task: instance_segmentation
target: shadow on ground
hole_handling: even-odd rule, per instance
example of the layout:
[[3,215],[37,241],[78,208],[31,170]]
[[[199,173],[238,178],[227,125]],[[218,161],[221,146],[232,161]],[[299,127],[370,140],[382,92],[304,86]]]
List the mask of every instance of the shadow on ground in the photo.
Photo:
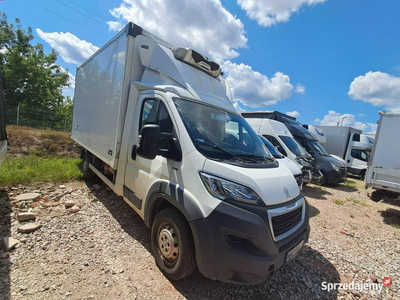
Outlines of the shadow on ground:
[[382,218],[383,216],[383,221],[387,224],[392,226],[393,227],[400,229],[400,210],[395,209],[391,208],[387,208],[386,210],[382,211],[380,211]]
[[328,199],[324,196],[327,195],[331,195],[333,194],[326,190],[326,188],[315,185],[311,186],[307,185],[308,186],[303,187],[302,192],[306,198],[308,197],[319,200],[326,200]]
[[[281,269],[277,271],[275,276],[260,284],[254,285],[241,285],[229,284],[209,279],[205,277],[196,270],[191,276],[179,281],[171,281],[171,283],[182,295],[188,299],[213,299],[222,295],[224,299],[284,299],[307,298],[311,299],[318,297],[325,299],[336,299],[337,293],[333,291],[329,292],[322,290],[321,286],[322,282],[340,282],[340,278],[338,273],[334,266],[317,251],[306,245],[300,252],[296,258]],[[96,197],[110,212],[125,232],[138,241],[151,253],[150,229],[146,226],[141,218],[123,201],[121,197],[117,197],[111,190],[107,189],[95,190],[90,182],[88,186]],[[313,217],[319,213],[318,209],[312,206],[310,212]]]
[[311,218],[316,216],[320,214],[320,210],[318,209],[314,206],[310,204],[309,205],[309,217]]
[[6,300],[10,299],[11,287],[10,289],[11,275],[11,265],[9,253],[3,249],[3,237],[11,237],[11,222],[10,213],[12,210],[10,204],[10,200],[7,191],[0,188],[0,298]]

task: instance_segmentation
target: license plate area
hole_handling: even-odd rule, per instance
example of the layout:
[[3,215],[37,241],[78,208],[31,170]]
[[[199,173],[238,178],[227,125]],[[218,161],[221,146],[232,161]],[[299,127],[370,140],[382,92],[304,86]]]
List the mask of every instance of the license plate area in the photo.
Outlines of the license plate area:
[[289,251],[287,252],[286,257],[286,263],[288,262],[296,256],[304,244],[304,240],[301,240],[296,246]]

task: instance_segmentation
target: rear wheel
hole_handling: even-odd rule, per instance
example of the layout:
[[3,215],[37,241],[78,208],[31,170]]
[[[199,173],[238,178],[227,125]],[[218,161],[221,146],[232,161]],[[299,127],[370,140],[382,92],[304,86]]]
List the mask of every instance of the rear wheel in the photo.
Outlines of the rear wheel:
[[89,168],[89,164],[91,161],[91,155],[88,151],[84,151],[84,152],[82,155],[82,166],[81,164],[82,177],[84,180],[93,179],[95,175],[95,173]]
[[153,253],[155,258],[156,264],[166,277],[172,280],[179,280],[189,275],[195,270],[196,266],[194,243],[189,225],[184,217],[174,209],[166,208],[159,212],[155,218],[152,227],[151,236]]

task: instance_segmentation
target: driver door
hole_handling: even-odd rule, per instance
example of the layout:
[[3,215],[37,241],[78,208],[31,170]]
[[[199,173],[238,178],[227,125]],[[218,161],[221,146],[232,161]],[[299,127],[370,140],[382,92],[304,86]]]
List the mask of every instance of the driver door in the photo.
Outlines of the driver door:
[[[146,198],[150,187],[156,180],[163,179],[169,179],[172,169],[173,160],[158,155],[152,160],[144,158],[136,154],[135,150],[139,145],[138,141],[141,128],[147,124],[159,124],[161,133],[172,133],[174,126],[168,108],[163,98],[155,94],[147,94],[140,96],[137,105],[135,116],[133,119],[131,142],[129,148],[129,156],[125,173],[124,192],[124,196],[134,205],[137,210],[142,211],[144,206],[142,203]],[[160,138],[160,149],[165,141]]]

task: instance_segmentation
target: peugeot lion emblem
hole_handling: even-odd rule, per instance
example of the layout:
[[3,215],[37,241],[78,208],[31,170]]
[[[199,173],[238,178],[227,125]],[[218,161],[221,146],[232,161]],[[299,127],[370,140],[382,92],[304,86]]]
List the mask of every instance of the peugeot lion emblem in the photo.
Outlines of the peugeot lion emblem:
[[290,195],[288,190],[285,186],[284,191],[285,193],[287,198],[290,198]]

